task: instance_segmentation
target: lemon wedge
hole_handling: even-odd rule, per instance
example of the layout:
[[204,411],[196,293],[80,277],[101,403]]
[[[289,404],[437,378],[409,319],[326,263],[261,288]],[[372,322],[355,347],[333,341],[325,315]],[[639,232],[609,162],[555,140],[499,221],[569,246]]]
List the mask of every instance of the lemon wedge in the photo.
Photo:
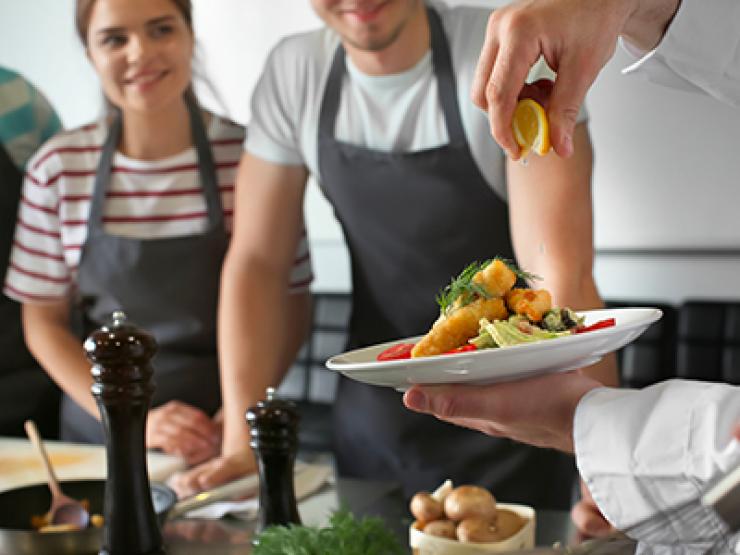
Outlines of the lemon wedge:
[[543,157],[550,149],[549,126],[546,112],[542,106],[534,100],[526,98],[518,101],[513,117],[512,128],[515,138],[522,151],[522,158],[532,151]]

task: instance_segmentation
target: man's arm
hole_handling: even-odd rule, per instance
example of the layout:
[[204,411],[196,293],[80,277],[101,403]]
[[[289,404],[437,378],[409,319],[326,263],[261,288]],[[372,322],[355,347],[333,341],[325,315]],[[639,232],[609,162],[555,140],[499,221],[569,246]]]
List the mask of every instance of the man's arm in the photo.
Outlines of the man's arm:
[[[518,261],[522,268],[543,278],[543,282],[535,282],[532,286],[549,290],[556,306],[567,306],[579,311],[604,307],[593,277],[593,227],[591,190],[592,152],[587,126],[579,124],[574,135],[575,151],[572,157],[565,159],[552,155],[543,157],[531,156],[526,165],[511,161],[507,163],[507,182],[512,238]],[[584,370],[586,374],[606,385],[616,385],[618,381],[615,356],[608,356],[600,363]]]
[[[544,278],[542,283],[534,283],[535,287],[548,289],[552,294],[554,304],[581,310],[603,307],[593,276],[593,247],[591,181],[593,160],[590,140],[586,124],[576,126],[574,137],[574,155],[566,159],[551,154],[544,157],[531,156],[526,165],[509,160],[507,168],[510,215],[513,240],[519,263],[527,270]],[[582,488],[582,500],[574,506],[572,513],[579,530],[590,535],[603,535],[610,532],[610,528],[598,511],[586,490]],[[609,355],[599,363],[581,371],[606,385],[617,385],[618,379],[615,355]]]
[[303,230],[303,199],[308,171],[302,166],[289,166],[274,164],[247,153],[241,159],[236,187],[234,230],[223,268],[219,304],[219,353],[222,389],[224,429],[222,455],[179,477],[173,484],[181,494],[208,488],[255,470],[255,462],[249,446],[248,428],[245,419],[246,409],[265,397],[266,387],[278,386],[306,336],[310,323],[310,298],[308,292],[290,296],[288,289],[297,246]]

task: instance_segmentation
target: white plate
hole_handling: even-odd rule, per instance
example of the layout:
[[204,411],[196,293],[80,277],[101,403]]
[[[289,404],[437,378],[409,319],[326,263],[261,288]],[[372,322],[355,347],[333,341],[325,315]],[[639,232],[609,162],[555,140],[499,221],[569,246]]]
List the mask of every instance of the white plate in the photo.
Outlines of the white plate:
[[623,308],[586,311],[578,313],[585,318],[585,326],[604,319],[615,318],[615,326],[585,333],[502,348],[402,360],[376,361],[377,355],[390,346],[401,342],[416,343],[421,336],[393,341],[344,353],[330,358],[326,363],[327,368],[341,373],[351,379],[373,385],[392,387],[402,391],[414,384],[474,383],[489,383],[514,380],[540,374],[570,370],[597,363],[605,354],[615,351],[633,341],[643,333],[648,326],[661,318],[662,312],[655,308]]

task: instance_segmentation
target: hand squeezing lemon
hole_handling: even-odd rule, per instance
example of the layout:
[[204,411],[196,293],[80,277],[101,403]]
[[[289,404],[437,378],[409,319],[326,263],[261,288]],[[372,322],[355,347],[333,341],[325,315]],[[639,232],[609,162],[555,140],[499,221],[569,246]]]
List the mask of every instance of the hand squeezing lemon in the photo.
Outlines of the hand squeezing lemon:
[[547,154],[550,149],[549,127],[546,111],[536,100],[525,98],[518,101],[512,121],[512,128],[515,139],[521,148],[521,157],[526,157],[531,150],[541,156]]

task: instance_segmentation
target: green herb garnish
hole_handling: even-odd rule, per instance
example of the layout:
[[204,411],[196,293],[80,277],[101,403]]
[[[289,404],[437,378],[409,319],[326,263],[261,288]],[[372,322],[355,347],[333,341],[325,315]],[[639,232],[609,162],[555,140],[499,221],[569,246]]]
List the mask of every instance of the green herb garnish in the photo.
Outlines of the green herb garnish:
[[439,306],[441,314],[445,314],[458,300],[461,307],[469,304],[478,298],[490,299],[492,297],[485,287],[472,281],[475,275],[496,260],[503,262],[518,278],[530,281],[542,279],[538,276],[520,269],[510,260],[500,257],[492,259],[470,263],[457,277],[452,279],[449,285],[440,291],[435,298]]
[[376,517],[368,517],[358,520],[345,508],[332,515],[329,527],[320,529],[298,525],[274,526],[268,528],[260,534],[252,553],[257,555],[401,555],[406,553],[395,536],[385,526],[382,520]]

